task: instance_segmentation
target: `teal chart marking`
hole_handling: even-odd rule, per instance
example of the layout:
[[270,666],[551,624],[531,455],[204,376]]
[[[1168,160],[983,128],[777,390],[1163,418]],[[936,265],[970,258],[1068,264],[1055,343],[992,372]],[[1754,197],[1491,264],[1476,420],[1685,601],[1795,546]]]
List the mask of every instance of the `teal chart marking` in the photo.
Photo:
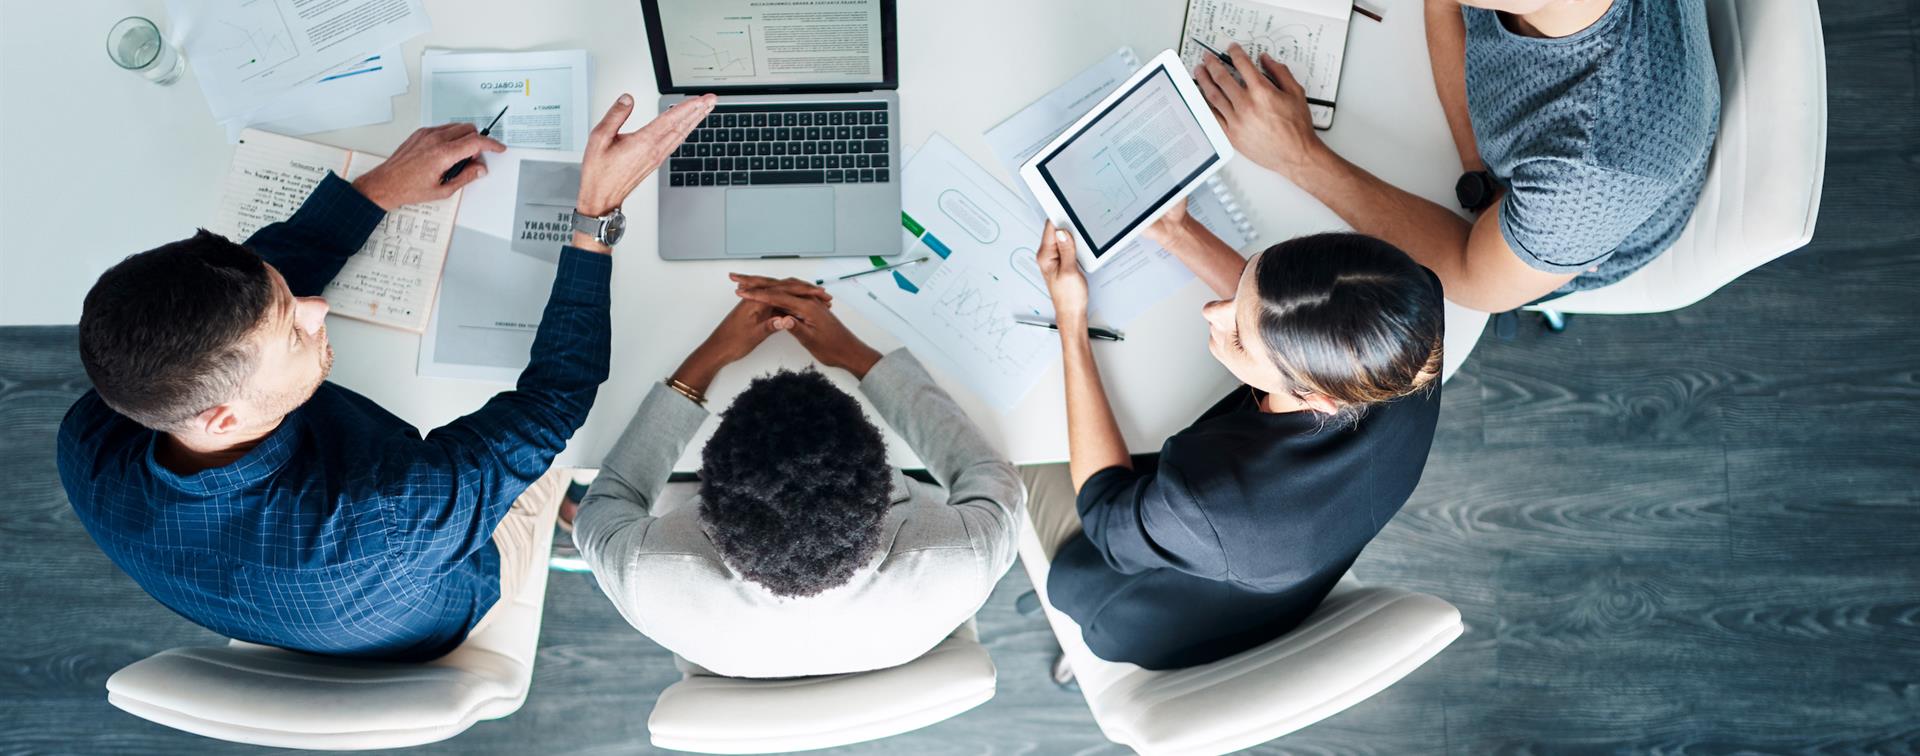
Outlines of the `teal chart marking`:
[[[941,259],[947,259],[951,253],[950,248],[936,236],[926,229],[909,214],[903,211],[901,217],[903,228],[931,250]],[[902,289],[910,293],[919,293],[919,288],[896,270],[892,275],[897,285]],[[876,267],[883,267],[890,264],[886,259],[878,256],[871,256],[870,261]]]

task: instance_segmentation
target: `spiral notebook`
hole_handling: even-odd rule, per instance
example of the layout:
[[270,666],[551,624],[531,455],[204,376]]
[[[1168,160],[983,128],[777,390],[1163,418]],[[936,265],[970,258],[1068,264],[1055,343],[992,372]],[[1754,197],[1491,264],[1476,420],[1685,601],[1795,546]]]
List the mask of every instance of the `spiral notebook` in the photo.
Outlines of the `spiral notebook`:
[[[460,197],[458,192],[446,199],[402,207],[388,213],[361,249],[348,260],[323,293],[332,313],[414,332],[424,331],[437,292]],[[216,214],[207,228],[242,243],[262,226],[288,219],[330,172],[352,181],[386,161],[386,157],[334,147],[254,129],[243,130]]]
[[1189,0],[1179,48],[1182,61],[1191,71],[1209,54],[1193,40],[1197,38],[1220,52],[1237,42],[1257,59],[1263,52],[1284,63],[1305,88],[1315,128],[1323,130],[1331,128],[1351,17],[1355,7],[1352,0]]

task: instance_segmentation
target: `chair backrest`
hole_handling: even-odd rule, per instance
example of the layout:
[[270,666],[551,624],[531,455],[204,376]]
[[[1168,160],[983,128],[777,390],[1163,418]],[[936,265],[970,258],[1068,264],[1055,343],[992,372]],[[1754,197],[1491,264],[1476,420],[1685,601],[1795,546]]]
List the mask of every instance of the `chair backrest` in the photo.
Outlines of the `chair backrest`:
[[648,721],[653,746],[674,750],[724,754],[767,753],[820,749],[878,739],[922,728],[962,713],[993,698],[997,671],[969,623],[920,658],[898,667],[846,675],[762,680],[716,676],[682,661],[687,677],[661,694]]
[[530,686],[546,591],[554,509],[550,507],[533,543],[524,585],[511,604],[494,607],[499,615],[447,656],[420,665],[322,657],[236,641],[226,646],[170,649],[129,665],[107,679],[108,699],[113,706],[164,726],[222,740],[272,747],[343,750],[407,747],[440,741],[461,733],[477,721],[507,716],[522,707]]
[[1288,634],[1256,648],[1207,665],[1171,671],[1127,670],[1098,694],[1089,692],[1089,704],[1107,736],[1144,754],[1227,754],[1284,736],[1347,709],[1384,690],[1426,663],[1465,632],[1458,609],[1445,601],[1429,595],[1381,586],[1364,587],[1344,580],[1307,621]]
[[1707,0],[1710,34],[1721,86],[1721,123],[1704,190],[1688,226],[1673,247],[1630,276],[1613,285],[1552,300],[1543,307],[1564,312],[1595,313],[1663,312],[1691,305],[1749,271],[1810,242],[1820,203],[1825,161],[1826,125],[1826,85],[1824,45],[1817,0]]

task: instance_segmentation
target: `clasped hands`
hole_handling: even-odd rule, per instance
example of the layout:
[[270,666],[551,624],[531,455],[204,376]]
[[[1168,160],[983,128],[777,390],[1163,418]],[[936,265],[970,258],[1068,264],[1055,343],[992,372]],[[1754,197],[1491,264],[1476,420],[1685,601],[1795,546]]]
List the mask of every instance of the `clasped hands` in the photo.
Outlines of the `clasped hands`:
[[704,393],[721,368],[747,356],[776,331],[791,333],[821,365],[849,370],[857,379],[863,377],[882,356],[852,333],[831,311],[833,296],[822,287],[795,278],[779,279],[741,274],[730,274],[740,300],[721,320],[708,337],[686,359],[671,378]]

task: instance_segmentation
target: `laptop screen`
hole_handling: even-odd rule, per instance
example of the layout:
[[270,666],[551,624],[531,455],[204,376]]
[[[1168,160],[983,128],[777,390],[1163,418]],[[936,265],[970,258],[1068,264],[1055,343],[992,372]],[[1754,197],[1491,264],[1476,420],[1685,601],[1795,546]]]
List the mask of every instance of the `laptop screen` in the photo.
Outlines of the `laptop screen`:
[[675,91],[704,91],[729,88],[848,87],[885,84],[888,79],[885,31],[882,11],[888,0],[649,0],[643,4],[655,17],[649,19],[656,67],[664,60],[666,69],[659,78]]

